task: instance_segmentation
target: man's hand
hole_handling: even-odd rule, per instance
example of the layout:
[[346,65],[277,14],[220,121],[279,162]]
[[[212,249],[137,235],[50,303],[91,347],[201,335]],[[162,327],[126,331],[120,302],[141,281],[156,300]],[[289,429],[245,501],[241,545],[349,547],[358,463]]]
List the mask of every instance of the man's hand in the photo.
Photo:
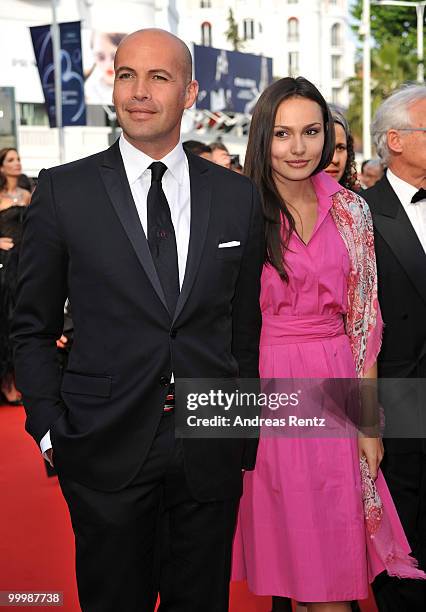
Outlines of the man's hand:
[[7,251],[13,248],[14,247],[14,243],[12,239],[7,237],[1,237],[0,240],[0,249]]
[[359,457],[365,456],[367,461],[371,477],[376,480],[379,466],[383,458],[384,452],[383,444],[381,438],[369,438],[365,437],[361,434],[358,439]]
[[54,467],[53,460],[53,449],[51,448],[46,451],[45,450],[45,455],[48,461],[52,467]]
[[56,344],[57,348],[62,349],[66,348],[67,342],[68,344],[68,339],[65,335],[61,335],[61,336],[56,342]]

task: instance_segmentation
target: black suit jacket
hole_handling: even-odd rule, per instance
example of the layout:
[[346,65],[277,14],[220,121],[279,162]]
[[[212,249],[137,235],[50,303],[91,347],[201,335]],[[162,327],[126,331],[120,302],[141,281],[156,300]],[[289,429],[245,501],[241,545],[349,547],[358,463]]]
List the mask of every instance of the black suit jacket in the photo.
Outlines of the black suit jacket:
[[[261,318],[259,305],[260,277],[264,253],[262,214],[258,195],[250,180],[188,153],[191,191],[191,222],[189,248],[184,281],[175,314],[169,312],[132,196],[117,143],[103,153],[42,172],[25,223],[14,330],[17,385],[22,390],[27,416],[26,428],[38,443],[50,428],[56,466],[60,474],[100,490],[118,490],[131,481],[144,462],[160,420],[172,370],[176,378],[258,377],[258,350]],[[252,440],[183,440],[185,465],[192,493],[200,500],[221,499],[240,494],[241,468],[254,469],[256,445]],[[57,365],[55,341],[62,333],[64,300],[68,296],[73,307],[74,340],[66,372],[61,380]],[[240,241],[239,247],[218,249],[219,242]]]
[[[426,377],[426,255],[414,229],[402,205],[385,175],[376,185],[364,192],[363,196],[368,203],[373,217],[378,275],[378,296],[385,325],[382,346],[378,361],[379,377],[391,378]],[[412,450],[419,447],[421,441],[407,441],[399,446],[401,450]]]

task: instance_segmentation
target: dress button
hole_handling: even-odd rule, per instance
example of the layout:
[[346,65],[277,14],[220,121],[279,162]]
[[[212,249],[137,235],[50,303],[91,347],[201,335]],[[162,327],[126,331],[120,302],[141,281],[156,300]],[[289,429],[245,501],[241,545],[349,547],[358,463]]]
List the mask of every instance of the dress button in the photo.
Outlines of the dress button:
[[163,376],[162,376],[159,381],[161,386],[166,387],[170,386],[169,385],[169,377]]
[[170,332],[170,336],[172,339],[176,338],[177,334],[177,330],[173,329]]

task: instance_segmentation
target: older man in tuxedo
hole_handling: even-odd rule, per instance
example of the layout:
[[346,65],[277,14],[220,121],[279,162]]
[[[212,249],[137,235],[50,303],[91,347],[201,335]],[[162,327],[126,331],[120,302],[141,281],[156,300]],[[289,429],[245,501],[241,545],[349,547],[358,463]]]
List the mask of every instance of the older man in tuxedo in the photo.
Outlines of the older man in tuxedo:
[[[192,78],[191,53],[181,40],[163,30],[147,29],[133,33],[121,42],[115,60],[114,103],[123,134],[110,149],[94,156],[42,172],[26,221],[14,331],[17,379],[23,393],[27,417],[26,427],[58,471],[61,487],[69,507],[76,540],[77,577],[81,607],[85,612],[152,611],[159,591],[162,610],[177,612],[222,612],[228,608],[231,542],[244,469],[254,469],[256,443],[242,439],[174,439],[174,378],[212,378],[257,377],[260,324],[259,289],[264,252],[261,204],[250,180],[184,151],[180,142],[180,125],[183,111],[195,102],[198,85]],[[64,302],[68,295],[73,308],[74,338],[67,369],[61,379],[57,363],[55,341],[61,334]]]
[[[387,99],[378,110],[372,126],[372,131],[378,153],[387,171],[385,176],[363,194],[371,209],[374,225],[379,287],[379,299],[385,324],[382,348],[378,362],[378,373],[381,378],[417,379],[426,377],[426,110],[426,87],[414,85],[396,92]],[[426,569],[426,440],[419,438],[393,439],[385,439],[385,456],[382,467],[413,552],[422,569]],[[424,581],[402,580],[381,576],[375,581],[374,590],[380,611],[419,612],[426,610],[426,585]],[[411,420],[411,432],[415,435],[412,418],[416,407],[405,392],[400,398],[398,412],[407,423]],[[394,391],[391,398],[383,394],[385,415],[390,421],[394,416],[389,410],[396,395]],[[420,397],[421,409],[426,410],[426,397]]]

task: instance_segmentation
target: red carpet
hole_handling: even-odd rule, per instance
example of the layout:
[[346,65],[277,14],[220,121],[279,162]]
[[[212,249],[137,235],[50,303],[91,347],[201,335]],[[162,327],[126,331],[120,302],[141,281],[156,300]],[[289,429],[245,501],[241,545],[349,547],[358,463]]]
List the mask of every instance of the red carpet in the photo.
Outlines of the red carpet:
[[[73,536],[65,502],[62,497],[56,478],[47,478],[42,459],[33,441],[24,431],[24,412],[22,408],[0,407],[0,489],[1,493],[0,512],[0,591],[16,590],[41,592],[46,591],[62,591],[65,603],[60,609],[64,612],[79,612],[79,608],[74,575],[74,559]],[[248,592],[245,583],[232,583],[230,612],[269,612],[271,604],[269,597],[255,597]],[[363,612],[373,612],[377,609],[370,603],[362,603]],[[40,606],[37,610],[52,610],[52,607]],[[13,609],[29,609],[21,607]]]

